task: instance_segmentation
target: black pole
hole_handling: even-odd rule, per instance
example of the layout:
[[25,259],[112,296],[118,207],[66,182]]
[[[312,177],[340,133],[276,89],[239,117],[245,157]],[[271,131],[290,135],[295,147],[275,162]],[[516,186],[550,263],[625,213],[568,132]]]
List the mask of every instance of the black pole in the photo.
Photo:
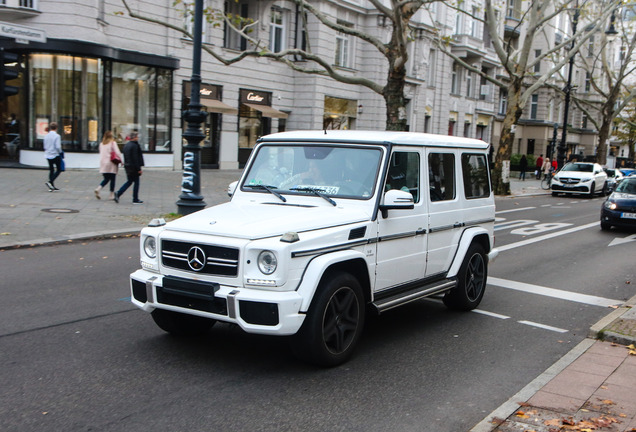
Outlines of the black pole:
[[550,159],[553,160],[555,151],[555,149],[558,137],[558,127],[559,127],[558,123],[554,123],[553,128],[553,134],[550,147],[549,156]]
[[571,92],[572,87],[571,84],[575,53],[571,52],[576,44],[574,39],[580,12],[578,6],[576,7],[572,24],[572,40],[570,50],[568,77],[567,83],[564,89],[565,97],[563,124],[563,128],[561,141],[558,147],[558,155],[557,160],[558,170],[563,167],[565,160],[565,152],[567,148],[567,130],[569,111]]
[[190,102],[187,110],[184,114],[184,119],[187,123],[187,127],[182,136],[188,143],[184,146],[183,161],[183,172],[181,188],[182,192],[177,203],[179,214],[184,215],[203,209],[206,205],[200,193],[201,188],[200,173],[200,160],[201,150],[200,143],[205,138],[201,125],[205,120],[207,113],[201,110],[200,97],[201,75],[200,77],[201,63],[202,23],[203,19],[203,0],[195,0],[195,6],[193,40],[193,52]]

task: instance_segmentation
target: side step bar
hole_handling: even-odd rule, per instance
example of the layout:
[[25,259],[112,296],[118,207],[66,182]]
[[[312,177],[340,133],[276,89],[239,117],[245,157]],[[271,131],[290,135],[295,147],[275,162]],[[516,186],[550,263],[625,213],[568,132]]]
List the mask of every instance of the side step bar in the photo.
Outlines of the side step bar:
[[456,286],[456,280],[444,280],[438,282],[417,287],[408,291],[399,293],[389,297],[374,301],[372,304],[377,310],[378,314],[396,307],[422,298],[431,296],[450,290]]

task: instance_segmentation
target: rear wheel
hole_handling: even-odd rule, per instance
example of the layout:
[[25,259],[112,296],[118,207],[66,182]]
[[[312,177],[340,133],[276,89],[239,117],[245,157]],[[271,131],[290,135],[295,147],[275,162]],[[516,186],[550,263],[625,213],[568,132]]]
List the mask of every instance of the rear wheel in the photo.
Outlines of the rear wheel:
[[171,334],[178,336],[185,336],[200,335],[206,333],[216,322],[216,320],[176,312],[162,309],[155,309],[151,314],[154,321],[161,329]]
[[480,303],[485,291],[487,278],[487,261],[484,249],[480,244],[472,243],[468,250],[459,271],[457,284],[455,288],[445,294],[443,300],[445,305],[450,309],[467,311],[476,308]]
[[607,196],[609,194],[609,190],[607,182],[605,183],[604,183],[601,194],[603,195],[601,196]]
[[295,355],[305,361],[323,366],[336,366],[348,360],[352,354],[362,331],[365,315],[364,299],[360,285],[356,278],[347,273],[341,272],[333,275],[323,282],[318,288],[301,329],[291,339],[291,348]]

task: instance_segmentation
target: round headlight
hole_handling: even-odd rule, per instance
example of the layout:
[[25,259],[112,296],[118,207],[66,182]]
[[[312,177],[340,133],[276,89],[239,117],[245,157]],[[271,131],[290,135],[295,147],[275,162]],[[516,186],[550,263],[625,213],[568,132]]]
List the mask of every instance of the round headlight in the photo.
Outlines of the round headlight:
[[258,257],[258,265],[259,269],[263,274],[270,275],[276,270],[277,266],[277,259],[275,255],[272,251],[266,251],[261,252]]
[[156,240],[153,236],[149,236],[145,238],[144,243],[144,251],[146,255],[150,258],[156,258],[157,254],[157,247]]

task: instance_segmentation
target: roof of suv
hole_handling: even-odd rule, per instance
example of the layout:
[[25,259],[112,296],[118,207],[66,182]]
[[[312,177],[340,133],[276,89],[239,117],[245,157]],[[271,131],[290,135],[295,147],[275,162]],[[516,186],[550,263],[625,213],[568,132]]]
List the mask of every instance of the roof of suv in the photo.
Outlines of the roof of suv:
[[488,149],[489,144],[484,141],[475,139],[451,136],[446,136],[422,133],[408,132],[380,131],[342,130],[320,130],[318,131],[294,131],[277,133],[261,137],[258,142],[296,142],[301,141],[306,142],[327,143],[331,142],[336,143],[384,144],[440,147],[479,149],[483,150]]

